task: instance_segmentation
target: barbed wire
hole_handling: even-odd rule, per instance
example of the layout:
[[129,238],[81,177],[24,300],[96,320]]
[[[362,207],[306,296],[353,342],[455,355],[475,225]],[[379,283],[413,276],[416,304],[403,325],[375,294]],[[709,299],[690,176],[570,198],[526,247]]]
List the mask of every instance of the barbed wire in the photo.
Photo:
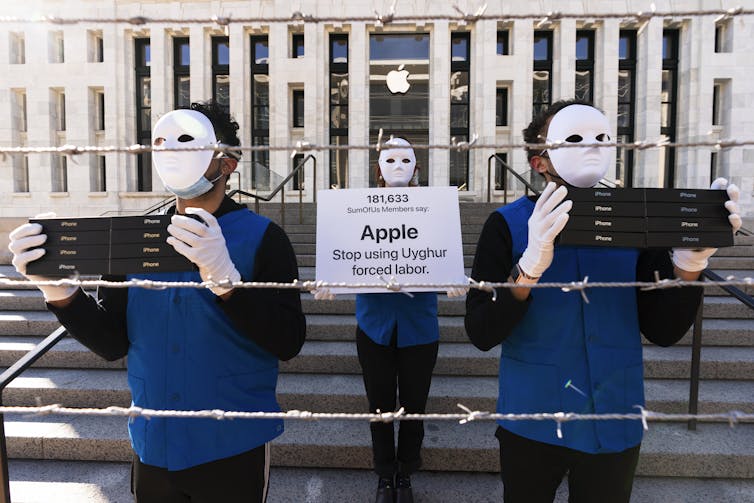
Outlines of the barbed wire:
[[[237,146],[232,147],[215,145],[187,147],[156,147],[149,145],[134,144],[127,146],[97,146],[91,145],[81,146],[73,145],[30,147],[26,146],[16,147],[0,147],[0,155],[44,154],[49,153],[71,156],[86,154],[99,154],[116,153],[139,154],[157,151],[162,152],[193,152],[197,151],[238,152],[283,151],[298,153],[310,151],[337,151],[358,150],[362,151],[398,149],[405,147],[379,143],[363,145],[319,145],[300,141],[295,144],[276,146],[271,145]],[[645,140],[624,143],[612,142],[590,143],[572,143],[561,141],[546,143],[524,143],[518,142],[484,144],[478,143],[474,137],[471,141],[452,141],[448,144],[414,144],[410,146],[415,150],[434,150],[465,151],[477,149],[497,150],[526,148],[536,150],[552,150],[564,148],[581,148],[594,146],[602,148],[622,148],[630,150],[643,150],[657,148],[708,148],[718,150],[739,147],[754,146],[754,139],[728,139],[686,142],[673,142],[662,140],[653,141]]]
[[476,421],[554,421],[558,438],[563,438],[562,424],[575,421],[609,421],[618,420],[641,421],[644,429],[648,430],[648,422],[683,422],[694,421],[702,423],[728,423],[731,428],[739,424],[754,423],[754,414],[734,410],[720,413],[694,414],[674,414],[651,411],[639,406],[634,406],[640,411],[636,413],[612,413],[590,414],[568,412],[538,413],[496,413],[473,410],[459,403],[462,413],[406,413],[404,407],[394,412],[350,413],[317,412],[294,410],[279,412],[267,412],[227,411],[219,409],[207,410],[165,410],[144,408],[136,406],[126,407],[111,406],[104,408],[76,408],[66,407],[56,404],[41,406],[0,406],[0,414],[99,416],[158,418],[181,418],[226,420],[245,419],[320,420],[337,420],[381,422],[388,423],[399,421],[457,421],[461,424],[466,424]]
[[617,19],[642,23],[655,18],[683,18],[716,16],[718,20],[754,14],[754,9],[745,9],[741,6],[728,9],[703,9],[658,11],[652,3],[649,11],[602,13],[572,12],[549,11],[545,13],[539,12],[485,14],[486,4],[473,13],[463,11],[457,6],[452,6],[459,14],[396,14],[394,4],[388,14],[382,14],[377,11],[372,15],[346,16],[320,16],[305,13],[299,10],[292,12],[290,16],[243,16],[235,17],[231,14],[189,18],[173,17],[124,16],[104,17],[64,17],[49,15],[26,17],[0,16],[0,23],[14,23],[18,24],[37,23],[62,25],[85,24],[127,24],[135,26],[143,26],[149,24],[211,24],[224,27],[234,24],[245,24],[260,25],[285,23],[304,24],[310,23],[317,24],[342,24],[363,22],[380,24],[447,21],[463,24],[487,21],[540,20],[539,25],[563,19],[581,19],[596,20]]
[[510,289],[521,288],[558,288],[565,292],[579,292],[584,296],[587,289],[602,288],[639,288],[644,291],[686,287],[701,287],[705,288],[729,286],[744,287],[754,285],[754,279],[750,277],[740,278],[729,276],[724,281],[693,281],[678,279],[659,279],[657,272],[655,281],[613,282],[590,282],[588,276],[581,281],[563,282],[544,282],[526,285],[509,282],[497,282],[477,281],[469,277],[469,283],[423,283],[411,282],[401,283],[390,277],[389,281],[352,283],[315,280],[295,280],[291,282],[249,282],[224,280],[195,282],[189,281],[161,281],[133,278],[125,281],[95,280],[81,279],[76,277],[44,280],[30,280],[7,278],[0,278],[0,285],[5,287],[42,286],[77,286],[83,288],[103,287],[108,288],[141,288],[151,290],[162,290],[170,288],[207,289],[216,287],[254,289],[282,289],[308,291],[319,289],[382,289],[395,292],[406,292],[415,289],[434,289],[441,291],[451,289],[472,288],[490,292],[495,295],[498,288]]

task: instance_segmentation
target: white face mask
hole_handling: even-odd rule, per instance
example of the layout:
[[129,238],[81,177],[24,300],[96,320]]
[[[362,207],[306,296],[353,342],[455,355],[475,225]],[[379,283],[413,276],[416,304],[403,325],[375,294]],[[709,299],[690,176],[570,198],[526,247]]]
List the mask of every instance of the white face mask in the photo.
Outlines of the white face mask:
[[[213,126],[209,119],[198,111],[181,109],[169,112],[160,118],[155,125],[153,132],[154,151],[152,156],[154,165],[167,190],[184,199],[191,199],[209,191],[214,185],[203,176],[216,152],[211,150],[197,151],[159,151],[160,147],[172,148],[209,146],[217,144]],[[158,139],[162,139],[162,143],[157,145]]]
[[378,163],[381,174],[387,187],[407,187],[414,174],[416,163],[416,159],[415,154],[408,141],[401,138],[392,138],[384,144],[393,147],[408,147],[406,148],[392,148],[381,150]]
[[[593,187],[597,182],[605,176],[610,166],[615,164],[615,147],[586,146],[582,148],[561,148],[548,150],[549,157],[558,175],[570,185],[583,188]],[[554,143],[559,141],[571,144],[575,143],[592,144],[613,142],[607,117],[596,108],[586,105],[574,104],[566,107],[557,112],[552,118],[548,128],[547,143]]]

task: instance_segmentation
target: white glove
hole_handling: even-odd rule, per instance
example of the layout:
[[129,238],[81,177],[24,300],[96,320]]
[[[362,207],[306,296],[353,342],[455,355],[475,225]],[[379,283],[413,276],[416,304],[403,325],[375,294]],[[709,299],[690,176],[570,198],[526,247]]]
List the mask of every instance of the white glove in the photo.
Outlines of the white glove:
[[[717,248],[688,249],[682,248],[674,248],[672,251],[672,261],[675,266],[684,271],[691,272],[697,272],[706,269],[708,265],[708,258],[716,252]],[[728,217],[734,235],[742,227],[742,221],[737,204],[740,192],[738,188],[735,184],[729,184],[725,178],[718,178],[712,182],[710,189],[718,190],[726,189],[729,199],[724,204],[725,208],[731,213]]]
[[331,293],[330,288],[316,288],[310,291],[314,296],[314,300],[335,300],[335,294]]
[[[48,281],[54,278],[25,274],[28,263],[38,259],[45,255],[46,249],[39,247],[47,241],[47,235],[42,233],[43,227],[37,223],[26,223],[13,230],[9,235],[9,243],[8,248],[13,254],[12,263],[17,271],[32,281]],[[78,287],[70,285],[71,286],[37,286],[44,296],[46,302],[50,302],[67,299],[77,292]],[[43,213],[34,218],[54,218],[56,213]]]
[[[469,292],[469,287],[461,287],[459,288],[450,288],[446,290],[447,297],[450,298],[460,297],[465,295]],[[469,278],[466,278],[467,281],[469,281]]]
[[[200,275],[203,281],[214,281],[218,282],[228,280],[235,282],[241,281],[241,276],[231,260],[222,231],[215,217],[204,209],[189,207],[184,211],[188,214],[198,215],[207,225],[187,216],[179,215],[173,215],[167,230],[170,235],[166,241],[179,253],[198,266]],[[210,289],[215,295],[219,296],[231,291],[233,287],[215,286]]]
[[538,199],[533,212],[528,221],[528,245],[518,262],[519,267],[527,275],[538,279],[551,264],[554,256],[554,240],[564,227],[569,219],[569,212],[572,206],[572,201],[568,200],[560,204],[565,198],[567,194],[567,189],[564,185],[556,189],[557,185],[553,182],[549,182]]

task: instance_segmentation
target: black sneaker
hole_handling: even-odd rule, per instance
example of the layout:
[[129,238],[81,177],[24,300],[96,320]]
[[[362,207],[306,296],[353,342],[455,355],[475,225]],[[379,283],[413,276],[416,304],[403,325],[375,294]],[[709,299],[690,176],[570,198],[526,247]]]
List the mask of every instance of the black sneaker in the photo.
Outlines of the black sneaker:
[[395,499],[395,490],[392,478],[380,477],[377,490],[375,503],[394,503]]
[[414,502],[411,484],[410,476],[406,475],[398,474],[396,477],[396,491],[395,489],[396,497],[396,503],[412,503]]

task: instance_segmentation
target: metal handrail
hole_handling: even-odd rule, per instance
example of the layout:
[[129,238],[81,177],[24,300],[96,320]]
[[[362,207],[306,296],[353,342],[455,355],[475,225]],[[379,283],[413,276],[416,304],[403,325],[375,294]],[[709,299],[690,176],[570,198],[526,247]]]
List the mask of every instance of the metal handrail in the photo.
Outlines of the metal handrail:
[[[317,161],[313,155],[309,154],[301,161],[294,168],[267,196],[251,193],[238,189],[229,192],[228,196],[242,195],[254,198],[255,202],[255,212],[259,213],[259,201],[270,202],[280,191],[281,195],[281,226],[285,229],[285,184],[300,172],[303,179],[305,165],[309,160],[313,160],[313,202],[316,203],[316,193]],[[303,223],[303,183],[299,183],[298,191],[299,195],[299,223]]]
[[[524,184],[525,188],[525,193],[528,197],[529,190],[531,190],[533,194],[538,195],[539,191],[535,188],[525,179],[518,173],[513,170],[507,163],[496,154],[493,154],[488,157],[487,188],[487,202],[491,202],[491,191],[492,175],[491,177],[492,160],[495,159],[506,171],[511,173],[516,178]],[[505,182],[506,176],[503,179],[503,190],[504,204],[507,204],[507,185]]]
[[[61,326],[53,332],[0,375],[0,405],[3,405],[2,395],[7,386],[17,377],[43,356],[68,334],[67,330]],[[4,414],[0,413],[0,503],[11,503],[6,437],[4,427]]]
[[[698,309],[695,320],[692,335],[692,350],[690,376],[689,401],[689,405],[688,410],[689,414],[697,414],[698,410],[698,399],[700,374],[704,302],[702,301]],[[722,284],[721,288],[749,308],[754,310],[754,298],[736,287]],[[724,278],[709,269],[702,270],[700,280],[708,279],[714,281],[724,281]],[[691,419],[688,423],[688,430],[696,430],[696,420]]]

